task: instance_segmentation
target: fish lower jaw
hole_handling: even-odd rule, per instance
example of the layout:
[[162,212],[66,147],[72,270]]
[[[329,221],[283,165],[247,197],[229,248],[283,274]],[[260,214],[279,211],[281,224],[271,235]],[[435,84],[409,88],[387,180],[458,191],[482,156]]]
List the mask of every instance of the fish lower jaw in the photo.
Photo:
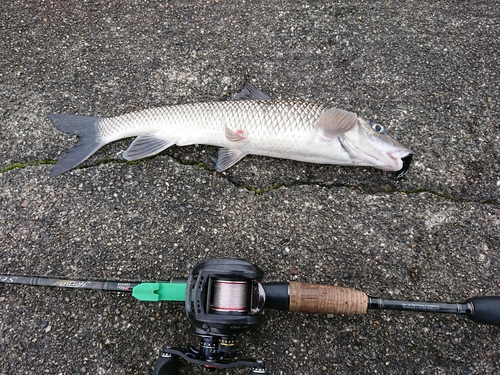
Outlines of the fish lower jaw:
[[391,159],[392,163],[391,164],[391,168],[389,169],[385,169],[383,170],[392,171],[396,171],[394,172],[400,171],[403,167],[404,164],[403,159],[409,156],[409,155],[413,155],[413,151],[412,153],[411,150],[396,150],[398,151],[389,152],[387,153],[387,157]]
[[403,161],[402,159],[411,154],[407,154],[402,158],[395,158],[388,156],[390,159],[384,165],[378,166],[373,166],[376,168],[386,171],[391,172],[395,172],[400,171],[403,167]]
[[385,155],[381,154],[378,158],[368,154],[364,154],[357,157],[350,155],[351,163],[346,163],[343,165],[362,166],[366,166],[371,167],[385,171],[393,172],[401,170],[403,163],[401,159],[396,159],[387,154]]
[[400,160],[409,155],[414,153],[411,150],[407,149],[395,149],[397,150],[387,152],[387,156],[391,158],[396,160]]

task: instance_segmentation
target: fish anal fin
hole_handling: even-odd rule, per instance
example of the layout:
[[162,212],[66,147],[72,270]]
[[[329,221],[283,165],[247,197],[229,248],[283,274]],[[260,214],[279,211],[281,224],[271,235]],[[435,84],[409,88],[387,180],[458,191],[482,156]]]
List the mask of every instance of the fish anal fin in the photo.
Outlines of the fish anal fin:
[[216,165],[216,170],[219,172],[223,171],[227,169],[235,164],[247,155],[247,153],[239,149],[235,149],[221,148],[218,153],[218,157]]
[[156,134],[152,133],[145,133],[137,136],[127,149],[122,154],[123,158],[130,161],[136,160],[154,155],[175,144],[177,142],[174,140],[168,140],[160,137]]
[[268,100],[272,98],[267,94],[261,91],[255,87],[255,86],[248,82],[245,82],[245,84],[243,88],[240,92],[233,96],[234,97],[230,100]]
[[351,112],[336,108],[330,108],[321,114],[321,115],[317,122],[318,140],[323,142],[330,141],[352,129],[353,129],[357,122],[358,117],[356,113]]
[[231,142],[241,142],[246,140],[247,138],[247,134],[245,130],[241,129],[234,131],[230,129],[226,126],[225,129],[225,135],[227,140]]

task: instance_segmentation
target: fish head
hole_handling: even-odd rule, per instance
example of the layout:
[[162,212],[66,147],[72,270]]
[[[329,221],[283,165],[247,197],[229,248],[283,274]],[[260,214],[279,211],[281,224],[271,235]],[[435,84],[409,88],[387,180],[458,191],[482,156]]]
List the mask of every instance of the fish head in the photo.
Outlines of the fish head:
[[354,165],[366,166],[370,166],[387,171],[396,171],[398,180],[406,174],[410,165],[413,154],[411,150],[393,138],[383,126],[373,121],[358,117],[356,125],[350,130],[339,136],[339,142],[352,159]]

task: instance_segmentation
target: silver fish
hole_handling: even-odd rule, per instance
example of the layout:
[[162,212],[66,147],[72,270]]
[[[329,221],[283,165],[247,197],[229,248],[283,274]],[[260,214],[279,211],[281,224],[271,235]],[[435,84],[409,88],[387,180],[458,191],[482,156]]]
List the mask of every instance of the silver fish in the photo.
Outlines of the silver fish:
[[242,91],[234,96],[232,101],[185,104],[143,110],[115,117],[93,117],[63,114],[48,116],[54,125],[62,132],[79,136],[79,142],[58,160],[50,173],[55,176],[73,169],[106,144],[126,137],[137,137],[123,153],[123,158],[130,161],[152,156],[173,145],[182,146],[196,144],[220,146],[215,170],[220,172],[230,167],[249,154],[290,159],[313,163],[361,166],[369,166],[388,171],[397,171],[397,179],[402,178],[409,168],[413,152],[389,135],[383,126],[359,117],[354,113],[322,104],[300,101],[274,100],[247,82]]

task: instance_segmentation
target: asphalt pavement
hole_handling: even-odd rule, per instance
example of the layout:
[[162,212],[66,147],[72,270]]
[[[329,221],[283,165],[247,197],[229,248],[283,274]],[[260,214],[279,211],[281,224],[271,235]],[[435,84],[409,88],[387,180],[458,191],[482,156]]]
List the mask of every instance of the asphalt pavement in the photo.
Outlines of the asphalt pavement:
[[[223,257],[241,258],[256,264],[265,272],[265,281],[297,281],[350,287],[380,297],[426,301],[461,302],[472,296],[500,295],[500,68],[500,2],[496,1],[223,1],[0,1],[0,273],[85,279],[137,281],[186,276],[199,261]],[[201,145],[171,148],[154,157],[131,164],[120,158],[130,139],[104,147],[75,170],[54,178],[49,174],[53,164],[77,139],[57,131],[47,117],[55,113],[113,116],[145,108],[203,101],[226,100],[240,90],[246,80],[274,98],[324,101],[384,124],[395,138],[415,152],[408,176],[396,183],[392,173],[365,167],[325,166],[251,155],[223,173],[217,173],[213,167],[218,148]],[[500,374],[500,328],[475,323],[460,315],[373,311],[357,316],[332,316],[286,313],[267,309],[262,325],[238,338],[246,357],[266,360],[270,374]],[[163,347],[196,344],[181,304],[139,302],[126,293],[46,288],[5,284],[0,294],[0,374],[150,374]],[[181,374],[202,373],[200,368],[182,364]],[[247,370],[226,370],[224,374],[247,374]]]

